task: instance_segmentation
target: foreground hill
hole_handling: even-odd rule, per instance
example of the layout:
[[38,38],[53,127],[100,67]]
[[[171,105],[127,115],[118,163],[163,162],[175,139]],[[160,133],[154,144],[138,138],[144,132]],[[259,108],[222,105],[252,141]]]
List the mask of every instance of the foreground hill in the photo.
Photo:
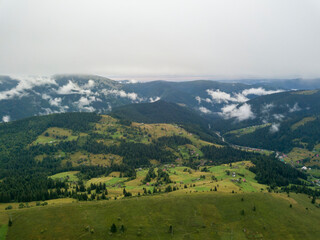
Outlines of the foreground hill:
[[[75,203],[58,201],[54,202],[50,201],[48,206],[33,206],[27,209],[13,210],[1,213],[11,215],[13,224],[8,230],[7,239],[132,239],[276,239],[317,239],[320,233],[318,226],[320,222],[319,209],[313,206],[305,195],[293,194],[291,198],[283,194],[258,193],[244,194],[225,194],[217,192],[206,193],[180,194],[173,193],[162,195],[150,196],[112,201],[94,201],[86,203]],[[111,233],[111,225],[116,224],[117,232]]]

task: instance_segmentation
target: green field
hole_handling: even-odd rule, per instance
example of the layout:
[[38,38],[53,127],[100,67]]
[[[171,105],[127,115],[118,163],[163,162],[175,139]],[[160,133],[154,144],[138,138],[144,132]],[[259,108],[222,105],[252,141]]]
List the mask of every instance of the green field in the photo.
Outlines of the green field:
[[[260,193],[226,194],[217,192],[203,193],[181,194],[174,193],[153,196],[139,197],[118,200],[69,203],[54,205],[49,205],[45,207],[32,207],[28,209],[9,211],[13,218],[13,224],[9,229],[7,239],[136,239],[318,239],[320,232],[320,209],[316,208],[305,195],[295,195],[291,198],[281,194]],[[109,234],[110,227],[114,222],[119,229],[122,224],[126,229],[124,233]],[[170,224],[173,228],[173,234],[168,233]],[[288,206],[292,204],[292,209]]]
[[5,225],[0,225],[0,240],[5,240],[6,239],[6,235],[8,230],[8,225],[4,224]]
[[79,180],[76,174],[80,173],[78,172],[80,171],[70,171],[68,172],[64,172],[60,173],[50,176],[50,178],[54,179],[58,179],[67,180],[69,182],[75,182]]

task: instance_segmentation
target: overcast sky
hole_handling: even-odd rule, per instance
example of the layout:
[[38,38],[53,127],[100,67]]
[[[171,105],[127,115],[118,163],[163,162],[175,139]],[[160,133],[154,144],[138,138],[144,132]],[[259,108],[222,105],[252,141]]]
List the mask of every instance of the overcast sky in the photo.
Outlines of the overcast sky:
[[272,77],[278,78],[289,77],[300,77],[309,78],[320,77],[320,0],[166,0],[0,0],[0,74],[21,74],[46,75],[60,73],[79,73],[96,74],[116,78],[213,78]]

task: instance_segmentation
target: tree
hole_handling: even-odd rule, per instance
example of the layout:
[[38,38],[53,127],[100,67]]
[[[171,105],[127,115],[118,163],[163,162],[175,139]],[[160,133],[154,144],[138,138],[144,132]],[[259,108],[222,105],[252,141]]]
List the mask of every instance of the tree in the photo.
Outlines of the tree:
[[124,233],[125,232],[125,228],[124,225],[121,225],[120,230],[121,233]]
[[173,226],[171,224],[169,227],[169,233],[172,234],[173,234]]
[[241,215],[245,215],[245,211],[243,210],[241,210]]
[[13,218],[9,217],[8,224],[9,227],[13,226],[12,225],[12,219]]
[[315,204],[316,200],[316,196],[314,195],[313,195],[311,203],[314,204]]
[[117,232],[117,228],[115,224],[113,223],[110,229],[110,230],[112,233],[116,233]]

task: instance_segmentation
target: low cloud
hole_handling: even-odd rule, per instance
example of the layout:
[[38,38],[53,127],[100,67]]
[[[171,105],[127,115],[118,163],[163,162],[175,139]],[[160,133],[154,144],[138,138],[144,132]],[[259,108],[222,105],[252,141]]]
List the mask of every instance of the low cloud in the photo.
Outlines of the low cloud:
[[[219,89],[216,90],[210,89],[205,90],[212,99],[214,101],[218,103],[227,103],[231,102],[238,103],[243,103],[249,100],[247,97],[249,95],[255,95],[259,96],[283,92],[283,90],[265,90],[264,88],[261,87],[257,88],[252,88],[243,90],[242,92],[229,94],[231,93],[224,92]],[[200,103],[202,99],[196,96],[196,100]]]
[[282,121],[285,116],[282,114],[273,114],[274,119],[279,120],[277,121]]
[[298,103],[295,103],[293,107],[291,109],[289,106],[289,112],[296,112],[302,110],[299,106]]
[[150,97],[149,100],[151,103],[156,102],[160,100],[160,97],[156,97],[154,98]]
[[251,111],[251,107],[249,104],[245,103],[239,107],[238,106],[237,104],[226,105],[226,106],[222,108],[222,112],[219,114],[226,119],[235,118],[239,121],[248,120],[246,119],[251,119],[255,118],[255,116],[253,112]]
[[6,122],[4,123],[9,122],[10,122],[10,116],[8,115],[2,117],[2,122]]
[[91,91],[90,88],[92,88],[92,84],[94,84],[93,80],[89,80],[88,83],[81,88],[78,84],[75,83],[70,80],[69,81],[66,85],[61,86],[56,92],[58,94],[63,95],[78,94],[82,94],[91,95]]
[[98,100],[93,96],[90,97],[81,97],[78,101],[74,103],[79,109],[81,111],[87,111],[91,112],[95,111],[95,108],[91,106],[90,106],[92,102],[94,102]]
[[199,110],[203,113],[208,114],[212,112],[208,109],[204,107],[199,107]]
[[218,90],[220,89],[215,90],[207,89],[206,91],[208,94],[212,99],[214,101],[218,103],[239,102],[238,103],[246,102],[246,101],[250,100],[244,96],[240,93],[233,93],[233,96],[231,96],[231,94]]
[[21,98],[21,97],[25,96],[29,95],[28,94],[27,90],[29,90],[37,86],[48,85],[56,85],[56,84],[55,80],[49,77],[11,77],[14,79],[18,81],[18,85],[15,87],[9,90],[0,92],[0,101],[3,100],[11,99],[17,97]]
[[275,133],[279,131],[280,127],[280,123],[273,123],[270,128],[270,130],[269,128],[270,133]]
[[200,96],[196,96],[195,98],[198,103],[199,104],[200,104],[202,100],[201,100]]
[[103,90],[103,92],[106,96],[109,95],[113,95],[123,98],[127,98],[132,100],[133,101],[142,101],[142,99],[138,97],[139,96],[135,93],[134,92],[128,93],[122,90],[118,90],[114,89],[112,90]]
[[283,90],[265,90],[264,88],[260,87],[258,88],[253,88],[247,89],[242,91],[242,94],[245,96],[251,95],[255,95],[259,96],[272,94],[276,93],[283,92]]

